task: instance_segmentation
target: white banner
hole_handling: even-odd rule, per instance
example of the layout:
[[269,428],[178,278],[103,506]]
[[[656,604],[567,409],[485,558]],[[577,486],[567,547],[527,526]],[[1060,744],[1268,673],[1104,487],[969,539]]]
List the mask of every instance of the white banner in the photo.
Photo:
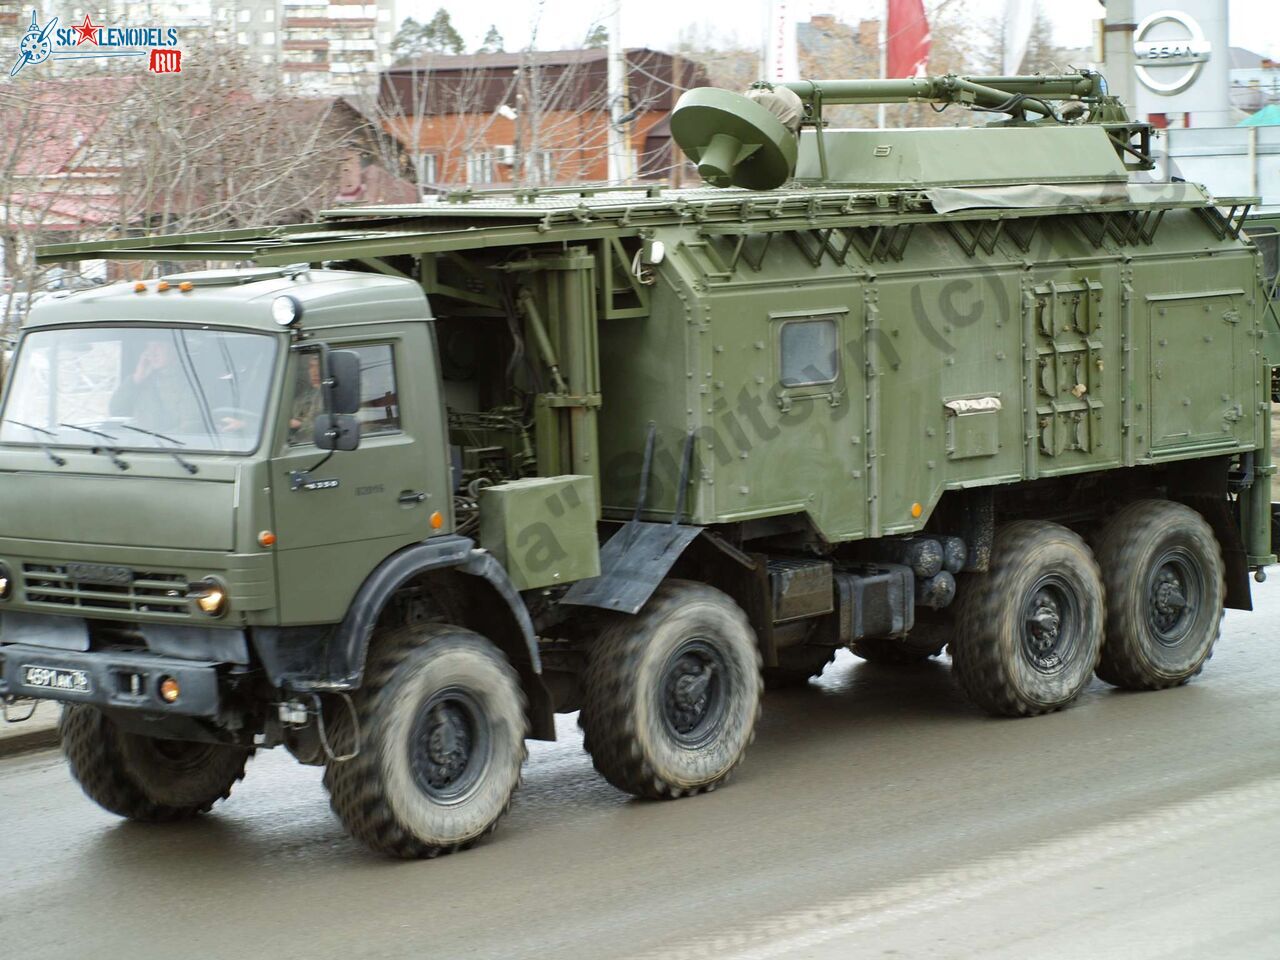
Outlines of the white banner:
[[1002,49],[1003,53],[1002,73],[1007,76],[1018,75],[1026,53],[1035,16],[1036,0],[1006,0],[1004,17]]
[[800,79],[798,59],[796,26],[801,0],[770,0],[767,9],[767,18],[765,34],[764,61],[765,68],[764,79],[771,81],[792,81]]

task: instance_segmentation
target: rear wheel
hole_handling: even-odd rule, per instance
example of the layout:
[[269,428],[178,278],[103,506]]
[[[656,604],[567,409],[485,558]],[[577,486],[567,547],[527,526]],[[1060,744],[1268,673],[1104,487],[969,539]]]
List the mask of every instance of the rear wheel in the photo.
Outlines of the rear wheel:
[[139,821],[158,822],[186,819],[209,810],[216,802],[228,797],[234,784],[242,778],[251,749],[234,746],[163,739],[125,732],[96,708],[84,705],[64,706],[60,724],[61,746],[72,774],[87,795],[105,809],[120,816]]
[[1109,520],[1098,541],[1097,554],[1107,592],[1106,636],[1097,673],[1102,680],[1124,689],[1155,689],[1180,685],[1202,670],[1219,635],[1225,591],[1224,568],[1220,548],[1210,526],[1200,514],[1186,505],[1160,500],[1146,500],[1128,505]]
[[1098,567],[1087,545],[1074,533],[1058,524],[1042,521],[1018,521],[996,531],[989,572],[970,576],[959,598],[956,636],[952,643],[953,668],[960,685],[973,702],[994,715],[1029,716],[1057,710],[1071,703],[1090,681],[1099,656],[1102,639],[1104,592]]
[[[516,673],[501,652],[481,636],[456,626],[430,624],[397,628],[375,636],[364,685],[355,699],[360,733],[359,753],[352,760],[329,760],[325,775],[332,807],[350,834],[374,851],[401,858],[432,857],[467,847],[494,829],[518,786],[525,749],[526,722],[523,697]],[[343,750],[353,744],[350,721],[338,721],[335,736]]]
[[600,635],[591,649],[584,681],[584,699],[579,721],[584,731],[584,743],[597,770],[613,785],[636,796],[672,798],[715,788],[729,776],[753,738],[760,705],[762,684],[757,640],[744,613],[728,596],[710,587],[689,581],[668,580],[660,586],[643,610],[634,617],[617,617]]

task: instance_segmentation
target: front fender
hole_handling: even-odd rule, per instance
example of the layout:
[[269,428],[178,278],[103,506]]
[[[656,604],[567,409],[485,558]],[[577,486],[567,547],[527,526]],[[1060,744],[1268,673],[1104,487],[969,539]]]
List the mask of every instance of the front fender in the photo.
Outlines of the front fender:
[[301,692],[318,692],[356,689],[361,685],[368,648],[379,617],[391,597],[414,577],[433,570],[451,569],[484,579],[506,604],[523,641],[533,673],[541,673],[536,635],[528,611],[502,568],[489,553],[476,549],[472,539],[455,535],[444,535],[407,547],[388,557],[369,575],[358,590],[342,622],[332,626],[264,628],[254,629],[254,642],[273,684]]

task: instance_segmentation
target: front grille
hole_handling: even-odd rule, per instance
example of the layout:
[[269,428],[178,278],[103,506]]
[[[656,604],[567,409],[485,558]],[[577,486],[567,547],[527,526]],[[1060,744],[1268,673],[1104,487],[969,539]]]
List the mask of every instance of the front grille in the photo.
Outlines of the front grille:
[[186,575],[135,570],[129,583],[98,583],[72,579],[65,564],[23,563],[24,597],[28,603],[55,605],[59,607],[122,612],[137,612],[189,616],[191,612],[187,596],[188,580]]

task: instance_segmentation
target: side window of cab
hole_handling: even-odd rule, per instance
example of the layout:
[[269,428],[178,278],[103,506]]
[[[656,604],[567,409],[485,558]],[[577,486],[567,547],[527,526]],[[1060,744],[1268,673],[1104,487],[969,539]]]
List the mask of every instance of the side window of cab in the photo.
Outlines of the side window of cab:
[[[402,429],[393,344],[378,343],[353,346],[343,345],[334,348],[355,352],[360,359],[361,373],[361,391],[359,408],[356,414],[363,438],[400,433]],[[296,355],[292,369],[292,388],[289,411],[288,440],[289,445],[313,445],[315,420],[324,410],[321,382],[320,355],[318,351],[302,351]]]

